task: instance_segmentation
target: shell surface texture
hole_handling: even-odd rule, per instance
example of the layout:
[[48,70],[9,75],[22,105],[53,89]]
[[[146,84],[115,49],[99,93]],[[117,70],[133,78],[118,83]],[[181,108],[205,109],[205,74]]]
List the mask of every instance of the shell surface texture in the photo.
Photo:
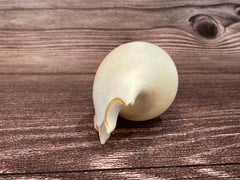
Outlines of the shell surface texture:
[[143,42],[130,42],[119,46],[110,52],[101,63],[95,75],[93,87],[93,100],[95,112],[94,121],[94,127],[99,133],[100,140],[101,144],[105,144],[106,140],[110,137],[111,132],[115,129],[117,121],[118,115],[126,119],[136,121],[143,121],[151,119],[163,113],[172,103],[176,95],[178,87],[178,75],[176,67],[170,56],[161,48],[151,43]]

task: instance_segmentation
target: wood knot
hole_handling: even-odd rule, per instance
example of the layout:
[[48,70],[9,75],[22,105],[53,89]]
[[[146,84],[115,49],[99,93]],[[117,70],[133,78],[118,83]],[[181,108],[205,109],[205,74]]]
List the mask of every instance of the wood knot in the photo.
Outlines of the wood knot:
[[194,31],[202,37],[210,39],[215,38],[218,36],[219,32],[219,28],[217,23],[211,16],[203,15],[196,15],[192,17],[189,20],[191,23]]
[[240,15],[240,7],[236,8],[236,13],[239,17]]

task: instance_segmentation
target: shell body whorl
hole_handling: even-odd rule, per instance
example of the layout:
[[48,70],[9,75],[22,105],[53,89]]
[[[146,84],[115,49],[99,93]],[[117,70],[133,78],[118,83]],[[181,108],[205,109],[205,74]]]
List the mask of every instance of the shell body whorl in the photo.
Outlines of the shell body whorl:
[[103,145],[109,137],[111,132],[115,129],[118,114],[126,119],[138,121],[149,120],[163,113],[172,103],[176,95],[178,87],[178,74],[174,63],[168,54],[161,48],[153,44],[145,42],[130,42],[122,45],[116,48],[107,55],[100,65],[95,76],[93,88],[93,97],[95,112],[94,123],[96,128],[99,132],[101,142]]

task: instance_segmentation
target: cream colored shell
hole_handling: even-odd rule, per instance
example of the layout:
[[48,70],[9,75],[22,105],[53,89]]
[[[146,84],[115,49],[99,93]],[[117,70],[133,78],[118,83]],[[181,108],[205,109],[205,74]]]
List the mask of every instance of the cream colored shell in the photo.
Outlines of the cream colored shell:
[[130,120],[139,121],[149,120],[163,113],[172,103],[176,95],[178,87],[178,74],[174,63],[168,54],[161,48],[153,44],[145,42],[131,42],[119,46],[109,53],[102,62],[99,67],[95,76],[93,88],[93,98],[95,111],[94,126],[99,133],[101,144],[104,144],[109,137],[112,131],[115,129],[118,115]]

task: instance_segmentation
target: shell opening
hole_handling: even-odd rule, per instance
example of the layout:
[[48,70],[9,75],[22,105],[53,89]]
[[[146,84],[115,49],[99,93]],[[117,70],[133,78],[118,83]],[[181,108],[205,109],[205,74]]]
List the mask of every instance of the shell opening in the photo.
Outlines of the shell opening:
[[104,122],[102,124],[100,127],[95,124],[95,128],[98,132],[99,130],[99,135],[101,143],[101,144],[105,144],[106,140],[110,137],[111,132],[115,129],[119,112],[122,107],[126,105],[125,104],[123,100],[119,98],[113,98],[115,99],[111,100],[106,109]]

